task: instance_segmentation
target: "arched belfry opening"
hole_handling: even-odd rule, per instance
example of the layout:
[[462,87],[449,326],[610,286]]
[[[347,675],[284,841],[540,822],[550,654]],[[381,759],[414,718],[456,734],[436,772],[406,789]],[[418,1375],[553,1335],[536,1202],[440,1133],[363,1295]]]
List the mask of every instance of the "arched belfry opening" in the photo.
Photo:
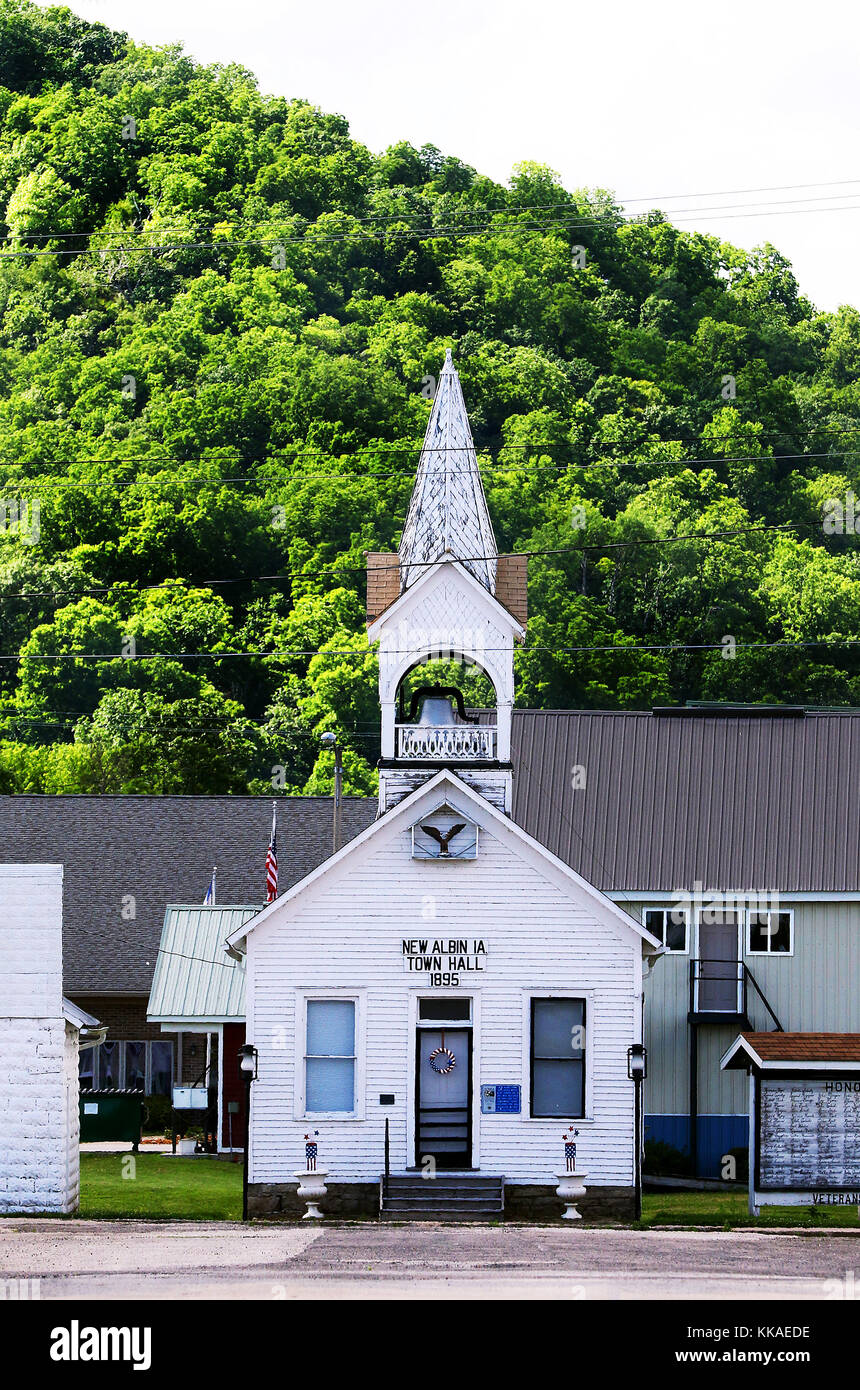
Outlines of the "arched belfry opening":
[[381,709],[380,811],[384,812],[442,767],[450,767],[506,812],[511,808],[510,732],[514,695],[514,645],[526,635],[526,556],[498,554],[460,383],[449,352],[442,370],[421,453],[416,480],[397,556],[369,553],[367,601],[369,639],[379,642],[379,689]]

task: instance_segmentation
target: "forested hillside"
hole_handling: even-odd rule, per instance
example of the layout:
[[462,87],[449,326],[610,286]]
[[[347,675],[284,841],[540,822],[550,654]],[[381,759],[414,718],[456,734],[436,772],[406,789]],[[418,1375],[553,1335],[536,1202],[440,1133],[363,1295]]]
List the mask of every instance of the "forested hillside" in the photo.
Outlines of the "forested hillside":
[[542,165],[521,165],[503,188],[451,155],[398,143],[378,156],[351,139],[346,120],[297,100],[266,97],[239,67],[197,67],[177,49],[152,50],[70,13],[0,0],[0,784],[7,791],[237,791],[268,788],[276,765],[289,791],[328,789],[320,730],[341,731],[352,790],[371,790],[377,747],[376,673],[363,622],[364,550],[397,548],[435,376],[450,345],[464,386],[500,548],[531,551],[529,649],[518,657],[518,703],[535,706],[643,708],[692,698],[860,705],[860,596],[856,535],[828,534],[821,521],[827,500],[860,491],[855,441],[860,435],[860,319],[853,307],[820,314],[801,294],[787,261],[770,245],[751,253],[672,226],[658,210],[630,221],[604,192],[566,191]]

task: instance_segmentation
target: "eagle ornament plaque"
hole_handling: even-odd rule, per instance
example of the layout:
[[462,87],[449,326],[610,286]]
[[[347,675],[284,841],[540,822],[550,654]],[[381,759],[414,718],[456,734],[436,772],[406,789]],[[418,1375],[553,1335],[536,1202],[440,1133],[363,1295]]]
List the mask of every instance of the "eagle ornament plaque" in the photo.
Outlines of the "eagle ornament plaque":
[[478,846],[478,825],[469,817],[446,804],[423,817],[411,826],[412,840],[412,857],[417,859],[450,861],[476,859]]

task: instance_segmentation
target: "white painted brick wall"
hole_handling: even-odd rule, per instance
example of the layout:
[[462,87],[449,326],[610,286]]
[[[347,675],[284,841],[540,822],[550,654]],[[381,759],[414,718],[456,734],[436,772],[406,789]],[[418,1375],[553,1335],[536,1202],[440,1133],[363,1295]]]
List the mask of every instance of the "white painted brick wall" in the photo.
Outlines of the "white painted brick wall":
[[79,1184],[78,1135],[78,1035],[62,1015],[62,865],[0,865],[0,1152],[0,1212],[68,1212],[77,1208]]

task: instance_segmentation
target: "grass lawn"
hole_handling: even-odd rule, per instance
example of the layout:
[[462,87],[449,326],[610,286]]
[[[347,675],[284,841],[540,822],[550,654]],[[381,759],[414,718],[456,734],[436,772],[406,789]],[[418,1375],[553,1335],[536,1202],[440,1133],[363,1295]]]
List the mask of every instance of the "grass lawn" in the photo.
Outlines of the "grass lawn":
[[763,1207],[759,1219],[749,1217],[747,1192],[695,1192],[668,1191],[643,1193],[642,1225],[650,1227],[671,1224],[729,1227],[737,1225],[763,1227],[781,1226],[806,1227],[858,1227],[858,1207]]
[[[181,1158],[160,1154],[82,1153],[80,1217],[92,1218],[138,1217],[236,1221],[241,1219],[242,1199],[242,1164],[204,1158]],[[135,1177],[123,1177],[123,1163],[132,1169]]]
[[[81,1218],[160,1218],[237,1221],[241,1219],[242,1165],[206,1158],[175,1158],[161,1154],[85,1153],[81,1154]],[[736,1226],[850,1227],[858,1228],[857,1207],[832,1208],[768,1207],[757,1221],[748,1216],[746,1192],[668,1192],[644,1193],[642,1227],[686,1225],[725,1228]],[[133,1176],[123,1177],[123,1167],[134,1157]]]

